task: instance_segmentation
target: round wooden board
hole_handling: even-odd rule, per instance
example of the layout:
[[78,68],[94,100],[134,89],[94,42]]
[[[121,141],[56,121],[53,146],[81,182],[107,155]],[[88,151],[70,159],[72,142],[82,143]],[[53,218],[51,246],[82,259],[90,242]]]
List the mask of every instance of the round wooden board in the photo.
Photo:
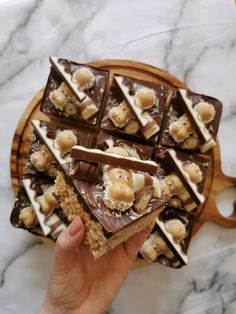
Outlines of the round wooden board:
[[[218,210],[216,204],[216,194],[227,186],[236,185],[236,178],[225,176],[221,169],[221,164],[219,143],[218,142],[211,155],[208,156],[210,163],[205,184],[203,193],[206,197],[206,201],[199,210],[196,222],[193,231],[193,235],[197,232],[204,222],[209,221],[213,221],[225,227],[230,228],[236,227],[236,214],[228,217],[223,217]],[[40,105],[43,95],[44,89],[41,89],[28,105],[19,122],[15,132],[12,145],[10,167],[11,165],[11,174],[13,190],[16,195],[19,187],[19,179],[24,173],[24,168],[30,145],[32,133],[31,119],[36,119],[49,120],[47,116],[40,112]],[[173,88],[180,87],[189,89],[185,84],[181,82],[169,73],[149,65],[133,61],[125,60],[103,60],[101,61],[91,62],[88,65],[108,70],[110,71],[110,80],[114,72],[115,73],[128,76],[153,83],[163,83],[168,85]]]

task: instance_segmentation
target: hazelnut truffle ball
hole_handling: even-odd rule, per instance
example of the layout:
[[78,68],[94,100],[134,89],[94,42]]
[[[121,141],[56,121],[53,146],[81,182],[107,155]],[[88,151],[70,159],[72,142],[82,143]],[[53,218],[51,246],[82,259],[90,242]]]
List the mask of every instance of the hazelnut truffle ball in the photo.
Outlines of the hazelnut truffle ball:
[[133,202],[135,197],[132,188],[128,185],[122,182],[115,182],[117,183],[113,183],[109,189],[109,193],[112,199],[114,199],[114,200],[128,203]]
[[177,143],[180,143],[184,141],[189,135],[189,133],[187,129],[180,121],[177,121],[173,123],[169,126],[169,132],[170,134]]
[[37,218],[35,213],[32,207],[30,206],[23,208],[20,213],[19,217],[20,219],[26,227],[33,227],[35,226],[37,222]]
[[78,111],[76,104],[71,102],[69,102],[65,105],[64,110],[65,116],[68,117],[76,115]]
[[178,219],[171,219],[165,223],[165,228],[167,232],[171,233],[175,241],[176,240],[182,240],[184,237],[186,233],[186,229],[184,224]]
[[38,200],[40,204],[40,210],[43,214],[47,216],[51,214],[52,213],[52,209],[46,201],[44,197],[44,195],[43,195],[39,198],[38,199]]
[[154,247],[149,240],[146,240],[141,248],[140,252],[142,256],[143,256],[145,260],[149,262],[153,262],[157,259],[158,255],[158,253],[156,249]]
[[63,111],[66,101],[66,98],[65,93],[64,95],[60,89],[58,90],[56,90],[52,92],[51,91],[50,98],[54,105],[56,109],[61,110],[59,111]]
[[64,82],[63,82],[60,87],[59,90],[61,90],[62,93],[68,98],[70,98],[74,96],[74,94],[68,85]]
[[39,171],[44,171],[47,165],[47,161],[48,162],[44,155],[41,151],[36,151],[38,152],[34,152],[30,157],[30,161],[35,168]]
[[82,67],[76,71],[73,75],[73,80],[77,83],[81,90],[86,90],[92,87],[93,87],[94,83],[94,76],[92,72],[92,71],[85,67]]
[[47,172],[49,176],[55,178],[57,176],[58,170],[58,168],[54,165],[56,164],[51,164],[53,165],[49,165],[48,169],[47,167]]
[[135,134],[137,133],[139,129],[139,125],[137,121],[133,121],[131,122],[125,126],[124,131],[127,134]]
[[162,252],[165,253],[168,249],[168,247],[166,243],[159,235],[155,235],[154,239],[153,237],[152,239],[152,243],[157,251],[160,253]]
[[40,150],[46,159],[48,163],[54,161],[54,157],[53,156],[49,151],[45,145],[42,145]]
[[70,151],[73,146],[77,144],[77,139],[74,133],[70,130],[59,131],[55,139],[55,144],[56,148],[58,148],[62,154],[64,154]]
[[132,172],[129,170],[121,168],[110,166],[111,167],[107,167],[107,176],[109,177],[109,181],[112,183],[120,182],[126,184],[130,186],[132,185]]
[[156,101],[156,96],[154,90],[151,90],[153,89],[143,87],[143,88],[138,89],[135,94],[135,99],[138,100],[137,103],[139,107],[140,105],[142,109],[145,110],[149,109],[154,106],[154,105]]
[[184,141],[182,144],[182,147],[185,149],[191,149],[193,150],[197,148],[199,144],[199,141],[197,137],[193,136],[189,137],[185,140]]
[[210,103],[202,101],[198,103],[194,108],[199,114],[201,118],[204,123],[208,123],[212,121],[213,120],[215,115],[215,111],[214,107]]
[[131,112],[126,102],[124,101],[119,104],[119,105],[112,108],[109,113],[109,116],[112,121],[114,125],[120,128],[124,127],[127,123],[127,120],[128,118],[131,114]]
[[184,188],[184,187],[181,181],[177,175],[173,173],[172,173],[165,178],[167,179],[165,179],[171,192],[174,194],[175,194],[183,190]]
[[161,191],[168,195],[171,195],[171,191],[169,186],[167,180],[161,180],[160,183],[160,187]]
[[185,163],[183,166],[184,171],[186,171],[189,175],[191,181],[196,184],[202,181],[202,172],[200,168],[196,163],[192,162],[190,163]]
[[57,199],[56,199],[54,195],[56,193],[56,189],[55,186],[52,186],[48,188],[44,193],[44,198],[48,205],[52,208],[53,208],[57,207],[59,203]]

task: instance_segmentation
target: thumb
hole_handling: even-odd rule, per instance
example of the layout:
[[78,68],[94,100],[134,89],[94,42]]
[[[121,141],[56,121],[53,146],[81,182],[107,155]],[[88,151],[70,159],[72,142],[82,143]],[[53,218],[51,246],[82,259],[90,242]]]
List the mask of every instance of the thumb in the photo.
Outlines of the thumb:
[[76,217],[66,230],[61,233],[57,240],[55,249],[54,260],[54,270],[60,272],[69,271],[73,267],[76,262],[77,253],[80,246],[83,240],[84,236],[84,232],[85,230],[84,225],[80,217]]

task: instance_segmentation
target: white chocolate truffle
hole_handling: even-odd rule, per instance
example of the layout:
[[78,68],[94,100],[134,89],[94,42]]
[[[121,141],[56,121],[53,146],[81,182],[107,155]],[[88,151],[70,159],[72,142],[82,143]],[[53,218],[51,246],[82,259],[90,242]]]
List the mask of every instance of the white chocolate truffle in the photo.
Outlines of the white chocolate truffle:
[[134,200],[134,193],[131,187],[128,185],[122,182],[115,182],[117,183],[113,183],[109,189],[109,193],[112,199],[116,200],[114,201],[119,201],[128,203],[132,203]]
[[157,257],[158,257],[158,253],[157,251],[149,240],[146,240],[141,248],[140,252],[142,256],[143,256],[145,260],[149,262],[153,262],[156,261]]
[[131,187],[132,185],[132,172],[129,170],[121,168],[114,167],[112,166],[108,166],[106,169],[106,175],[109,179],[109,182],[112,183],[116,183],[118,182],[123,183]]
[[60,150],[61,153],[64,154],[70,152],[71,148],[75,145],[77,144],[77,139],[74,133],[70,130],[59,131],[55,139],[55,147]]
[[187,116],[186,114],[183,114],[178,120],[174,122],[169,125],[169,133],[172,138],[178,143],[181,143],[189,137],[190,133],[194,132],[193,131],[190,121]]
[[187,132],[193,132],[193,131],[190,120],[189,119],[186,113],[182,115],[179,119],[180,123],[187,129]]
[[139,129],[139,125],[137,121],[131,121],[131,122],[127,124],[124,128],[124,132],[127,134],[135,134],[137,133]]
[[37,151],[33,153],[30,157],[30,161],[35,168],[39,171],[40,171],[40,172],[45,170],[48,162],[44,155],[41,151]]
[[151,243],[153,244],[158,253],[158,254],[165,253],[168,249],[168,247],[166,243],[163,239],[159,234],[153,234],[155,235],[151,235],[150,238]]
[[64,95],[68,98],[74,97],[74,94],[68,85],[64,82],[60,85],[60,86],[59,88]]
[[48,163],[54,161],[54,157],[53,156],[45,145],[42,145],[40,150],[46,159]]
[[109,189],[106,189],[104,193],[104,197],[103,200],[106,207],[117,211],[123,212],[130,208],[133,204],[133,200],[132,202],[128,202],[121,200],[117,200],[111,197],[110,192],[109,194]]
[[37,218],[35,213],[31,205],[27,207],[23,208],[20,213],[19,218],[23,223],[26,227],[30,228],[35,226],[37,223]]
[[95,79],[93,74],[91,70],[85,67],[82,67],[76,71],[73,75],[73,81],[75,81],[78,85],[81,90],[86,90],[92,88],[94,85],[94,81]]
[[78,112],[76,104],[72,102],[68,102],[65,106],[64,109],[64,113],[66,117],[68,117],[76,115]]
[[133,205],[134,197],[134,193],[132,187],[131,189],[132,183],[132,176],[130,171],[120,168],[105,166],[103,174],[103,178],[105,190],[104,195],[104,203],[108,208],[117,210],[118,211],[125,211]]
[[186,149],[190,149],[192,150],[196,149],[199,145],[199,139],[195,136],[190,136],[192,137],[188,137],[187,140],[186,138],[182,144],[182,148]]
[[165,223],[165,227],[166,231],[172,234],[174,240],[178,241],[183,239],[186,233],[186,229],[184,224],[178,219],[171,219]]
[[56,208],[59,204],[58,200],[55,198],[54,194],[56,194],[56,189],[54,185],[50,187],[44,192],[44,198],[48,205],[52,208]]
[[168,258],[172,258],[175,256],[174,255],[168,247],[166,243],[159,234],[155,232],[156,233],[152,233],[149,238],[145,241],[140,251],[141,255],[147,260],[151,262],[157,260],[158,256],[163,254],[164,255]]
[[185,163],[183,166],[184,171],[186,171],[189,175],[191,181],[196,184],[202,181],[202,172],[200,168],[196,163],[192,162],[188,163]]
[[170,124],[169,128],[169,132],[170,136],[174,139],[175,142],[180,143],[184,141],[189,135],[189,134],[186,127],[179,121],[177,121]]
[[201,101],[194,107],[194,111],[195,109],[199,114],[201,118],[201,120],[205,123],[209,123],[214,120],[215,114],[215,109],[212,104],[211,104],[207,102]]
[[48,169],[47,167],[47,172],[49,176],[55,178],[57,176],[58,172],[58,170],[56,166],[54,165],[49,165]]
[[156,96],[154,90],[149,88],[144,87],[139,89],[138,89],[135,94],[135,97],[134,95],[137,105],[139,106],[144,110],[145,110],[149,109],[153,107],[156,101]]
[[171,259],[175,257],[174,253],[168,248],[168,250],[163,254],[169,259]]
[[183,184],[180,179],[176,174],[172,173],[166,177],[165,180],[172,194],[174,194],[174,195],[179,193],[180,192],[185,189],[183,185]]
[[67,102],[66,97],[61,90],[62,89],[58,89],[56,90],[51,92],[50,95],[50,99],[52,102],[55,108],[61,111],[65,110],[64,109],[64,107],[66,103]]
[[109,117],[115,126],[121,128],[125,126],[127,124],[128,118],[131,114],[131,110],[130,109],[125,101],[123,101],[117,106],[112,108],[109,113]]
[[171,191],[169,186],[167,180],[164,179],[160,181],[160,187],[161,191],[168,195],[171,195]]

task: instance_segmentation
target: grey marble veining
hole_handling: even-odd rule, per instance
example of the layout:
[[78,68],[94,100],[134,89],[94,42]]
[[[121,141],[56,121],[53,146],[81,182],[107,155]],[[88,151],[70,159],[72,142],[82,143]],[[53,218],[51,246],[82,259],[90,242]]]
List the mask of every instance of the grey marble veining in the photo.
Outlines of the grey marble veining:
[[[233,0],[177,0],[155,1],[134,0],[128,1],[89,0],[85,1],[65,0],[32,0],[10,1],[0,1],[0,18],[1,22],[0,37],[0,142],[1,146],[0,169],[0,197],[1,201],[0,220],[0,313],[31,313],[35,312],[43,297],[46,288],[52,251],[28,233],[12,228],[9,221],[13,198],[9,173],[9,158],[12,138],[18,121],[27,104],[37,91],[45,85],[49,69],[48,55],[55,55],[85,62],[100,59],[131,59],[150,64],[169,71],[178,78],[184,81],[195,91],[215,96],[224,102],[224,110],[219,133],[222,155],[223,172],[236,177],[236,147],[235,143],[236,125],[236,10]],[[192,241],[189,252],[190,260],[188,266],[176,271],[156,264],[133,270],[110,309],[108,313],[187,314],[224,314],[236,314],[236,230],[228,230],[211,223],[206,223]],[[236,196],[236,189],[221,194],[218,203],[222,212],[230,213],[232,201]]]

